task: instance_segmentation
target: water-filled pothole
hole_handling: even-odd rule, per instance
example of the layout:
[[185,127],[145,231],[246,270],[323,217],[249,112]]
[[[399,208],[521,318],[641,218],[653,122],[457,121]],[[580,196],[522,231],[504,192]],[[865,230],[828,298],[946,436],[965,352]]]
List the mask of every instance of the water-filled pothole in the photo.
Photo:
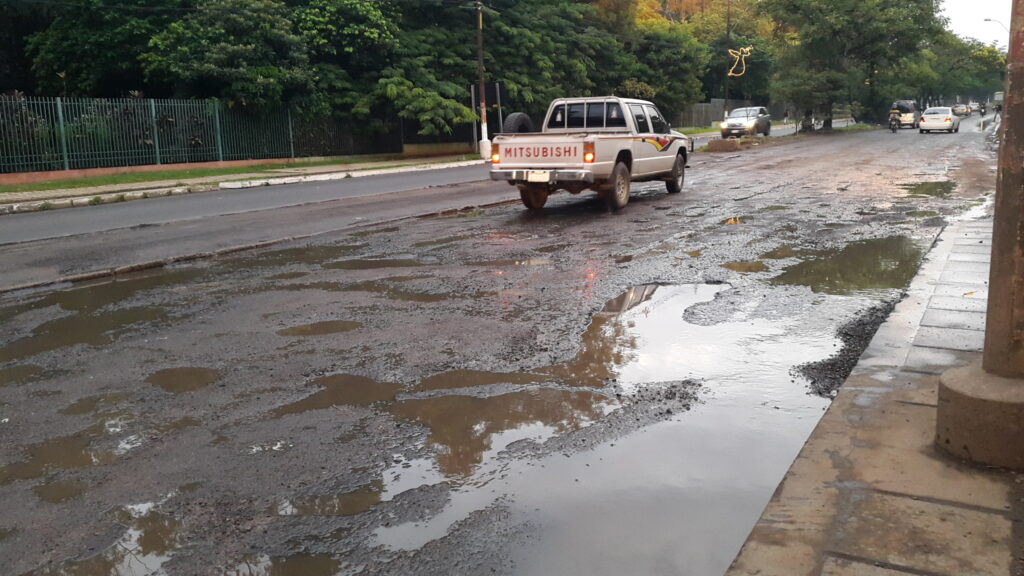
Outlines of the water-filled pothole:
[[937,197],[947,197],[956,189],[956,182],[952,181],[940,181],[938,182],[921,182],[912,184],[902,185],[901,187],[907,190],[908,195],[919,195]]
[[781,274],[772,279],[772,283],[778,285],[800,285],[809,287],[815,292],[840,295],[848,295],[867,291],[906,288],[915,275],[923,257],[923,251],[914,240],[904,236],[884,238],[854,242],[836,250],[808,252],[814,257],[788,268]]

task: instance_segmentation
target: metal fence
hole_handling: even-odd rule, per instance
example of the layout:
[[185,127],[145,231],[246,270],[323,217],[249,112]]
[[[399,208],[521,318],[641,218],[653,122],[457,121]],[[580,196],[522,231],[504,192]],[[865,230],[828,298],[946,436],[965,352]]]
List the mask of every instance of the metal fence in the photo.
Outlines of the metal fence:
[[88,168],[217,161],[400,152],[402,148],[402,130],[389,130],[386,134],[359,136],[331,118],[301,119],[286,108],[256,114],[229,107],[217,100],[91,99],[20,98],[0,100],[0,173],[24,172]]

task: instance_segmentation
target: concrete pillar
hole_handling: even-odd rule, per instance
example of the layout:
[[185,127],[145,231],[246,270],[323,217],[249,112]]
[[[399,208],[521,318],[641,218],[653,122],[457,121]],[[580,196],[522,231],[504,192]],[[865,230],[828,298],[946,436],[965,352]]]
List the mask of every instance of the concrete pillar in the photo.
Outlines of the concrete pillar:
[[985,341],[982,360],[965,367],[949,370],[941,376],[938,397],[936,445],[950,454],[982,464],[1024,469],[1024,0],[1014,0],[1011,25],[996,195]]

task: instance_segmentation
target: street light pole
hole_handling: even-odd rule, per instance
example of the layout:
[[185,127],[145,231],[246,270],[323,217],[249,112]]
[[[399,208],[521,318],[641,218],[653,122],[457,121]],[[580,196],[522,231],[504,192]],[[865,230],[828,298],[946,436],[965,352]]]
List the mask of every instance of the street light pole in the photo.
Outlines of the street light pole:
[[989,22],[993,22],[998,24],[1001,26],[1009,33],[1009,30],[1001,21],[989,18],[986,18],[982,21]]
[[479,94],[480,118],[480,125],[481,131],[478,151],[481,156],[486,158],[490,158],[490,143],[487,125],[487,112],[484,75],[483,44],[483,5],[479,0],[475,2],[478,19],[477,26],[477,51],[479,82],[478,90]]
[[982,359],[968,366],[947,370],[940,378],[938,394],[936,445],[950,454],[983,464],[1024,470],[1024,318],[1024,166],[1021,162],[1024,144],[1024,44],[1020,40],[1024,35],[1024,0],[1014,0],[1008,53],[994,213],[985,336]]

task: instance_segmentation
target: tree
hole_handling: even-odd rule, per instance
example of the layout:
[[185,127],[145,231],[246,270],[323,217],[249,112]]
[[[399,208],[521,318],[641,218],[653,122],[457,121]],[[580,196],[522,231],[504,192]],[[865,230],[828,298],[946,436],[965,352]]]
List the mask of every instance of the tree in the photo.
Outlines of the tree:
[[303,38],[294,32],[285,5],[276,0],[201,0],[198,9],[170,25],[151,39],[148,51],[141,56],[148,79],[173,82],[176,95],[190,97],[218,97],[243,106],[262,107],[295,101],[313,95],[314,79]]
[[[35,91],[46,94],[105,96],[125,96],[129,90],[142,89],[146,83],[138,55],[144,52],[152,36],[161,30],[179,14],[178,10],[184,4],[179,0],[136,0],[127,4],[122,0],[83,0],[79,2],[58,5],[52,8],[52,20],[46,28],[29,36],[25,51],[32,61],[32,70],[36,80]],[[165,86],[149,84],[155,93],[164,92]]]

